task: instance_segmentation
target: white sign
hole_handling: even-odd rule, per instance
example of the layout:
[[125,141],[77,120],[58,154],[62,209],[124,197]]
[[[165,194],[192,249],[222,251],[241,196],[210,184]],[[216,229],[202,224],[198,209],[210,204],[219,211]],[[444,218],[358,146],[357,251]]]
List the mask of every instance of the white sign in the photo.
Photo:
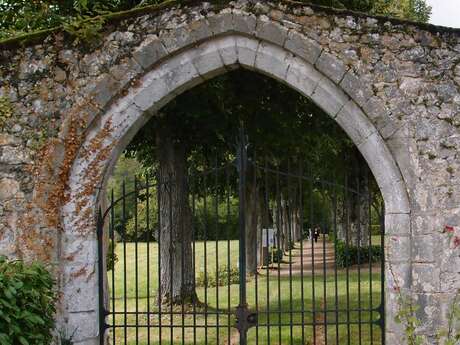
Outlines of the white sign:
[[263,229],[262,232],[262,247],[267,247],[267,243],[269,248],[275,246],[276,240],[276,233],[275,229],[271,228],[267,228],[269,229]]

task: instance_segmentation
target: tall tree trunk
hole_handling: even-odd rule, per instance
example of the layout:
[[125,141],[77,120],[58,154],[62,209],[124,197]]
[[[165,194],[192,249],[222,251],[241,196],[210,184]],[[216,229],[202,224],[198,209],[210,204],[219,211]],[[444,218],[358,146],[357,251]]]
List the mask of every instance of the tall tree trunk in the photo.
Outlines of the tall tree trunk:
[[194,288],[191,244],[192,240],[192,216],[189,203],[189,189],[187,177],[186,149],[174,143],[169,129],[163,127],[156,132],[159,167],[158,172],[158,183],[160,222],[159,252],[161,263],[160,267],[159,298],[162,303],[168,304],[189,303],[196,300],[196,293]]
[[246,270],[248,275],[254,275],[257,271],[257,249],[256,251],[258,232],[259,205],[258,196],[258,186],[252,174],[255,173],[252,169],[248,173],[248,177],[246,180],[246,196],[245,219],[246,259]]
[[369,230],[368,199],[368,184],[367,179],[368,169],[366,163],[357,151],[353,158],[353,169],[350,178],[351,186],[356,192],[359,191],[359,193],[350,193],[350,206],[349,204],[350,220],[349,234],[350,244],[356,246],[367,246],[369,239]]

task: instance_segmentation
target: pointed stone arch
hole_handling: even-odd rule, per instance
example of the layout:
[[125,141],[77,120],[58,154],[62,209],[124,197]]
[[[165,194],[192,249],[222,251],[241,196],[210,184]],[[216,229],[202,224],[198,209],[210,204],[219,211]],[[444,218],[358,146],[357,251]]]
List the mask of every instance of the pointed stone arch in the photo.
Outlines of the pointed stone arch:
[[[98,321],[97,301],[98,295],[96,243],[94,220],[106,179],[119,155],[135,134],[157,110],[179,94],[211,78],[235,68],[244,68],[265,74],[293,88],[316,103],[343,128],[362,153],[377,181],[385,201],[387,230],[396,241],[387,244],[387,262],[391,262],[400,287],[410,284],[411,269],[404,257],[409,255],[410,222],[409,217],[410,208],[405,184],[397,164],[386,144],[378,127],[372,123],[367,111],[371,97],[363,83],[351,70],[347,71],[345,65],[328,53],[322,51],[312,40],[294,31],[287,30],[278,24],[268,20],[258,24],[254,16],[224,15],[207,22],[194,22],[176,33],[187,32],[191,37],[180,36],[183,41],[152,36],[133,52],[133,60],[129,63],[142,66],[137,70],[143,74],[134,84],[121,94],[116,90],[110,91],[104,80],[99,89],[101,106],[107,109],[92,120],[70,171],[68,201],[62,209],[63,226],[62,255],[74,255],[73,262],[63,267],[63,311],[66,327],[73,329],[78,325],[78,340],[93,344],[98,341]],[[391,322],[395,308],[388,307],[387,338],[390,342],[398,328]],[[387,276],[387,304],[394,303],[392,276]],[[91,274],[80,277],[75,273],[83,268]],[[207,37],[202,32],[210,29],[215,30]],[[248,29],[237,29],[237,25]]]

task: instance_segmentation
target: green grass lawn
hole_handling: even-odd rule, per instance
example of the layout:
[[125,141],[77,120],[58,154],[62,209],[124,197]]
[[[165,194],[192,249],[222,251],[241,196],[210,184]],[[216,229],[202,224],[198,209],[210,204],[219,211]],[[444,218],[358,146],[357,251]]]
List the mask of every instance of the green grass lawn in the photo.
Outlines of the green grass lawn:
[[[247,281],[247,298],[250,309],[258,312],[258,327],[251,328],[248,333],[248,344],[286,344],[313,344],[313,331],[319,340],[317,344],[328,344],[347,344],[349,339],[351,344],[370,344],[372,335],[374,344],[380,344],[380,328],[374,325],[372,329],[368,322],[378,320],[378,312],[356,311],[370,309],[371,299],[373,309],[380,305],[380,272],[376,270],[370,274],[368,266],[362,266],[360,284],[356,268],[352,269],[347,277],[345,270],[338,271],[336,284],[334,270],[329,269],[324,276],[320,271],[315,274],[313,283],[312,274],[305,274],[302,280],[299,275],[278,278],[278,271],[274,269],[261,271],[259,275]],[[156,299],[158,277],[157,246],[154,242],[149,244],[149,264],[147,264],[147,243],[137,244],[137,261],[135,253],[135,244],[127,243],[125,248],[120,242],[116,248],[118,259],[115,269],[115,274],[108,273],[109,287],[115,299],[115,304],[111,300],[110,310],[115,307],[116,318],[109,316],[108,321],[111,326],[115,321],[115,344],[160,344],[160,334],[158,325],[162,325],[161,344],[228,344],[231,337],[231,344],[237,344],[237,330],[231,326],[235,325],[234,310],[239,300],[239,288],[237,284],[209,288],[199,287],[197,293],[201,303],[197,305],[177,306],[173,308],[163,306],[161,319]],[[231,267],[237,267],[238,257],[238,241],[220,241],[217,247],[215,242],[208,242],[206,246],[207,273],[215,272],[216,266],[227,265],[229,259]],[[198,276],[205,268],[204,242],[196,242],[195,247],[195,269]],[[126,248],[126,295],[124,291],[124,254]],[[113,330],[110,330],[110,342],[113,342]],[[116,288],[112,290],[112,278]],[[146,311],[152,312],[148,319]],[[359,326],[359,320],[366,323]],[[370,292],[372,279],[372,299]],[[318,325],[313,328],[313,321]],[[141,314],[135,315],[136,310]]]

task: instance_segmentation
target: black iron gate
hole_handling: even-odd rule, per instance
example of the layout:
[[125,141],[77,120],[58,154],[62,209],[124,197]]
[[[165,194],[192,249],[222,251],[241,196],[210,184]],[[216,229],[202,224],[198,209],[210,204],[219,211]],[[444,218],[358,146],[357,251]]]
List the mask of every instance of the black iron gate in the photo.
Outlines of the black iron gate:
[[234,160],[215,160],[213,168],[191,173],[186,182],[187,203],[178,206],[177,185],[184,182],[172,179],[168,181],[148,174],[129,182],[125,181],[109,193],[109,208],[99,214],[98,224],[100,288],[100,318],[101,344],[284,344],[384,344],[384,302],[383,209],[379,195],[375,193],[366,174],[351,182],[347,176],[328,182],[302,170],[309,165],[295,160],[275,164],[256,158],[254,151],[248,159],[247,146],[243,141]]

